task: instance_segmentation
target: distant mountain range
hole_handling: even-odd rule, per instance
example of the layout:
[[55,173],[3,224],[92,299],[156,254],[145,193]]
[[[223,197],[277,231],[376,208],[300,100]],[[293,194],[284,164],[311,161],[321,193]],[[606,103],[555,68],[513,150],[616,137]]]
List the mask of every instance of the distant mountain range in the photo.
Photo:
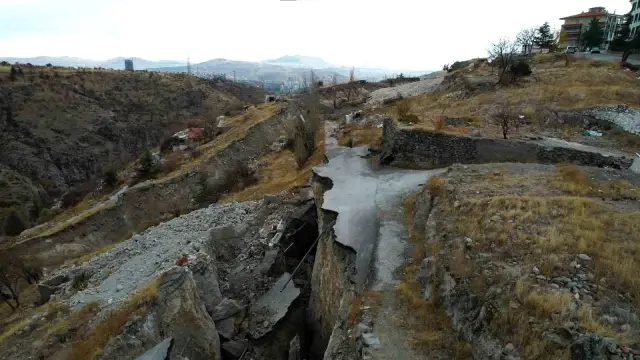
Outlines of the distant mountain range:
[[124,61],[127,59],[133,59],[135,69],[151,69],[163,67],[168,67],[184,65],[185,62],[169,60],[152,61],[134,57],[133,58],[119,57],[102,61],[78,58],[74,57],[57,57],[39,56],[41,57],[26,58],[4,57],[0,57],[0,61],[6,61],[12,64],[17,62],[25,64],[28,63],[35,65],[43,66],[50,63],[55,66],[76,67],[98,67],[114,69],[124,69]]
[[[191,65],[192,71],[195,75],[208,76],[215,74],[223,74],[230,79],[235,76],[236,80],[275,83],[299,83],[304,78],[308,78],[312,69],[317,79],[329,82],[335,74],[339,82],[347,81],[351,67],[329,64],[321,58],[296,55],[287,55],[279,58],[256,62],[237,61],[225,59],[215,59]],[[152,69],[156,71],[179,72],[187,72],[186,62],[170,60],[152,61],[139,58],[129,58],[121,57],[100,61],[71,57],[52,57],[42,56],[31,58],[18,58],[0,57],[0,61],[6,61],[10,63],[30,63],[34,65],[45,65],[49,63],[55,66],[80,67],[97,67],[117,69],[124,69],[124,59],[133,59],[134,69]],[[433,70],[415,71],[408,71],[373,68],[355,68],[355,77],[360,80],[377,81],[387,77],[392,77],[402,73],[406,76],[418,76],[433,72]]]

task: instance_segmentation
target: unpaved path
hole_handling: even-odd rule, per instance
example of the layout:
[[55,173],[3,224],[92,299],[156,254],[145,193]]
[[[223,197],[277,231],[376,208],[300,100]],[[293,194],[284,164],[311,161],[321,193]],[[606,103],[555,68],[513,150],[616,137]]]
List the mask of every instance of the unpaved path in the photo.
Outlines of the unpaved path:
[[441,71],[426,75],[421,81],[408,83],[397,86],[379,89],[370,93],[366,104],[369,106],[375,106],[383,104],[385,101],[398,98],[398,94],[403,97],[411,97],[434,91],[443,80],[447,72]]
[[396,292],[409,251],[408,233],[404,220],[404,201],[408,195],[420,190],[430,176],[442,172],[442,170],[418,171],[389,168],[373,170],[366,156],[367,148],[340,148],[332,150],[329,163],[313,169],[317,174],[332,179],[333,187],[324,194],[323,208],[339,213],[334,228],[337,241],[356,250],[356,272],[355,277],[356,287],[362,292],[369,290],[376,292],[380,301],[380,307],[373,320],[373,334],[379,338],[381,345],[378,349],[368,348],[371,359],[422,359],[425,355],[416,353],[408,344],[410,337],[406,328],[402,327],[404,316]]

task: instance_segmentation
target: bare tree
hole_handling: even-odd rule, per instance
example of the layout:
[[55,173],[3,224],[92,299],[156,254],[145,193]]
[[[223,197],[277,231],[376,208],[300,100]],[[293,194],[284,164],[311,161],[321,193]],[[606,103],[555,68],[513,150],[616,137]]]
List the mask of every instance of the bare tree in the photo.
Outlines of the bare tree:
[[21,259],[15,257],[5,252],[0,259],[0,298],[13,309],[20,307],[19,296],[19,286],[22,278],[21,267]]
[[355,69],[353,66],[352,69],[350,71],[348,84],[347,89],[347,101],[350,102],[352,93],[352,90],[354,90],[355,74]]
[[536,34],[536,30],[535,26],[530,28],[524,29],[519,32],[516,37],[516,44],[522,46],[524,50],[524,53],[528,55],[531,54],[534,41]]
[[333,98],[333,108],[336,109],[337,107],[337,99],[338,89],[337,84],[338,82],[336,73],[335,72],[332,76],[331,86]]
[[510,65],[512,64],[517,53],[517,42],[505,38],[501,38],[498,42],[491,45],[490,49],[487,50],[495,65],[498,69],[499,73],[499,83],[505,84],[509,82],[509,77],[508,70]]
[[295,156],[297,164],[301,169],[316,150],[316,134],[321,125],[321,120],[318,91],[318,85],[312,72],[310,77],[311,81],[307,81],[306,76],[303,80],[304,90],[301,97],[301,112],[298,116],[294,116],[289,123],[286,124],[288,143]]

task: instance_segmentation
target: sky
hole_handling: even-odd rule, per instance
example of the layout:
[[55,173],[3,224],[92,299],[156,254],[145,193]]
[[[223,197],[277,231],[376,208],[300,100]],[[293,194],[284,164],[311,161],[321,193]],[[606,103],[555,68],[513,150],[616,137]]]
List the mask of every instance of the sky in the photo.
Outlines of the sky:
[[560,28],[560,17],[576,14],[596,6],[602,6],[619,14],[629,12],[631,5],[630,0],[601,0],[592,4],[583,0],[482,0],[434,1],[420,0],[186,0],[0,0],[0,57],[68,56],[99,60],[121,56],[142,58],[150,60],[186,60],[187,56],[195,63],[217,58],[248,61],[259,61],[287,55],[318,56],[332,64],[348,66],[414,70],[437,70],[447,63],[486,55],[486,48],[502,37],[513,38],[519,30],[549,21],[553,27]]

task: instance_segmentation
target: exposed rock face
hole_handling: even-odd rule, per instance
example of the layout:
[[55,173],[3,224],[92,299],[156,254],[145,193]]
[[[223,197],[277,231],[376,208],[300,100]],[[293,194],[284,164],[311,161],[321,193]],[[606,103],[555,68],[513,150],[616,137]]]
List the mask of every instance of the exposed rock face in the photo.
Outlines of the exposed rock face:
[[169,360],[172,353],[174,342],[172,337],[166,339],[137,358],[135,360]]
[[393,120],[386,120],[383,129],[383,161],[402,167],[433,169],[446,167],[456,163],[468,164],[473,163],[509,162],[542,163],[554,163],[569,162],[587,166],[610,167],[620,169],[628,169],[634,160],[618,153],[610,153],[576,143],[570,143],[555,139],[547,139],[535,142],[511,140],[480,138],[429,132],[416,129],[409,129],[399,128]]
[[185,348],[183,356],[193,360],[221,360],[220,341],[213,321],[207,313],[204,305],[198,294],[196,284],[190,272],[183,268],[175,268],[165,273],[159,280],[157,317],[160,332],[171,335],[175,341],[175,346],[179,349]]
[[193,118],[210,110],[213,116],[246,104],[259,102],[263,93],[261,89],[247,87],[229,82],[213,83],[197,79],[187,92],[181,77],[151,76],[145,73],[89,72],[76,71],[59,76],[43,78],[32,77],[32,81],[4,82],[0,85],[0,109],[8,111],[0,111],[0,151],[3,155],[0,162],[31,180],[35,184],[42,184],[48,193],[58,197],[72,186],[85,184],[101,175],[104,168],[114,161],[124,162],[139,155],[143,149],[158,145],[164,137],[186,127]]
[[198,258],[195,263],[189,265],[189,267],[193,273],[193,277],[197,287],[198,294],[204,303],[206,309],[209,314],[212,314],[215,308],[220,302],[222,298],[218,283],[218,276],[216,267],[213,261],[209,256],[203,255]]
[[41,210],[51,204],[51,199],[41,186],[32,182],[29,178],[0,163],[0,234],[2,234],[2,228],[5,216],[9,213],[2,208],[10,209],[14,207],[23,211],[24,220],[28,223],[36,220]]
[[300,289],[296,288],[293,282],[289,280],[291,275],[285,272],[266,294],[259,298],[255,304],[250,309],[251,314],[250,333],[253,338],[257,339],[269,333],[274,327],[287,313],[290,306],[300,293]]
[[615,340],[611,338],[607,338],[594,334],[587,334],[574,342],[570,347],[571,353],[571,360],[597,360],[616,359],[620,358],[617,354],[617,345]]
[[[39,259],[44,266],[58,266],[71,257],[78,256],[125,238],[135,229],[162,218],[179,210],[184,211],[193,209],[192,199],[198,194],[201,188],[195,172],[188,172],[183,175],[165,181],[140,183],[124,192],[118,202],[109,206],[49,237],[39,237],[20,243],[15,250],[40,254]],[[210,174],[215,174],[215,186],[220,186],[223,178],[232,174],[234,166],[228,165],[240,162],[249,162],[251,158],[256,158],[269,148],[270,144],[281,136],[286,113],[281,116],[273,116],[251,127],[242,141],[235,141],[204,164]],[[83,250],[76,249],[72,244],[87,244]],[[56,241],[48,241],[52,238]]]

